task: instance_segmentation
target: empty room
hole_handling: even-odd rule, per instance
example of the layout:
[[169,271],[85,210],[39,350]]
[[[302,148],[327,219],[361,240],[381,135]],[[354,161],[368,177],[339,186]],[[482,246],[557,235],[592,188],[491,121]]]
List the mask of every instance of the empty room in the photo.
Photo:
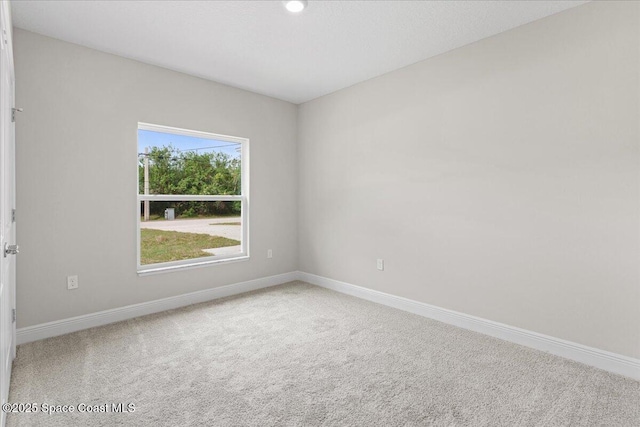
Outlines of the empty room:
[[0,0],[2,34],[0,72],[0,426],[640,426],[640,1],[70,1]]

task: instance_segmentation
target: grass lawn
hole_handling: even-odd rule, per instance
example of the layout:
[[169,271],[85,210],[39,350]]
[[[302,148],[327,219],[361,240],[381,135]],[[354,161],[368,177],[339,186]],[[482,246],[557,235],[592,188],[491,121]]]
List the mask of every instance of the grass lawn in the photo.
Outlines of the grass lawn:
[[141,265],[211,256],[211,254],[201,250],[206,249],[240,245],[241,242],[236,240],[218,236],[212,236],[207,234],[187,233],[180,232],[148,229],[141,229]]

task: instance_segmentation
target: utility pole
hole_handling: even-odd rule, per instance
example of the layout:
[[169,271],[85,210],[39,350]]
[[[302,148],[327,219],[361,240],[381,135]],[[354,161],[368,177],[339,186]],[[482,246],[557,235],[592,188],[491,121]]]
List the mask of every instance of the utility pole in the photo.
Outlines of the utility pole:
[[[145,147],[144,166],[144,194],[149,196],[149,157],[148,155],[149,151],[148,147]],[[149,214],[150,216],[149,207],[149,200],[144,200],[144,221],[149,221]]]

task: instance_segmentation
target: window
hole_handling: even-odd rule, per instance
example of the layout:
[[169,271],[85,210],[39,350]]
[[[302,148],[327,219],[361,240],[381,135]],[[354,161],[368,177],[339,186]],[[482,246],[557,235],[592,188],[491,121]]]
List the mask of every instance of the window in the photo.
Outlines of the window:
[[161,271],[232,260],[245,259],[249,256],[248,245],[248,139],[148,124],[138,123],[138,272]]

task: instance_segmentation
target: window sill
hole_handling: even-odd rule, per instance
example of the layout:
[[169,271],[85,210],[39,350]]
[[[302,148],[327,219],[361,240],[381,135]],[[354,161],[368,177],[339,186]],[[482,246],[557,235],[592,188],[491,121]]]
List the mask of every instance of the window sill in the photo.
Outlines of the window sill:
[[144,276],[192,269],[204,267],[218,264],[240,262],[249,260],[249,255],[240,255],[240,256],[229,258],[217,259],[178,265],[160,266],[145,268],[138,268],[137,272],[138,276]]

